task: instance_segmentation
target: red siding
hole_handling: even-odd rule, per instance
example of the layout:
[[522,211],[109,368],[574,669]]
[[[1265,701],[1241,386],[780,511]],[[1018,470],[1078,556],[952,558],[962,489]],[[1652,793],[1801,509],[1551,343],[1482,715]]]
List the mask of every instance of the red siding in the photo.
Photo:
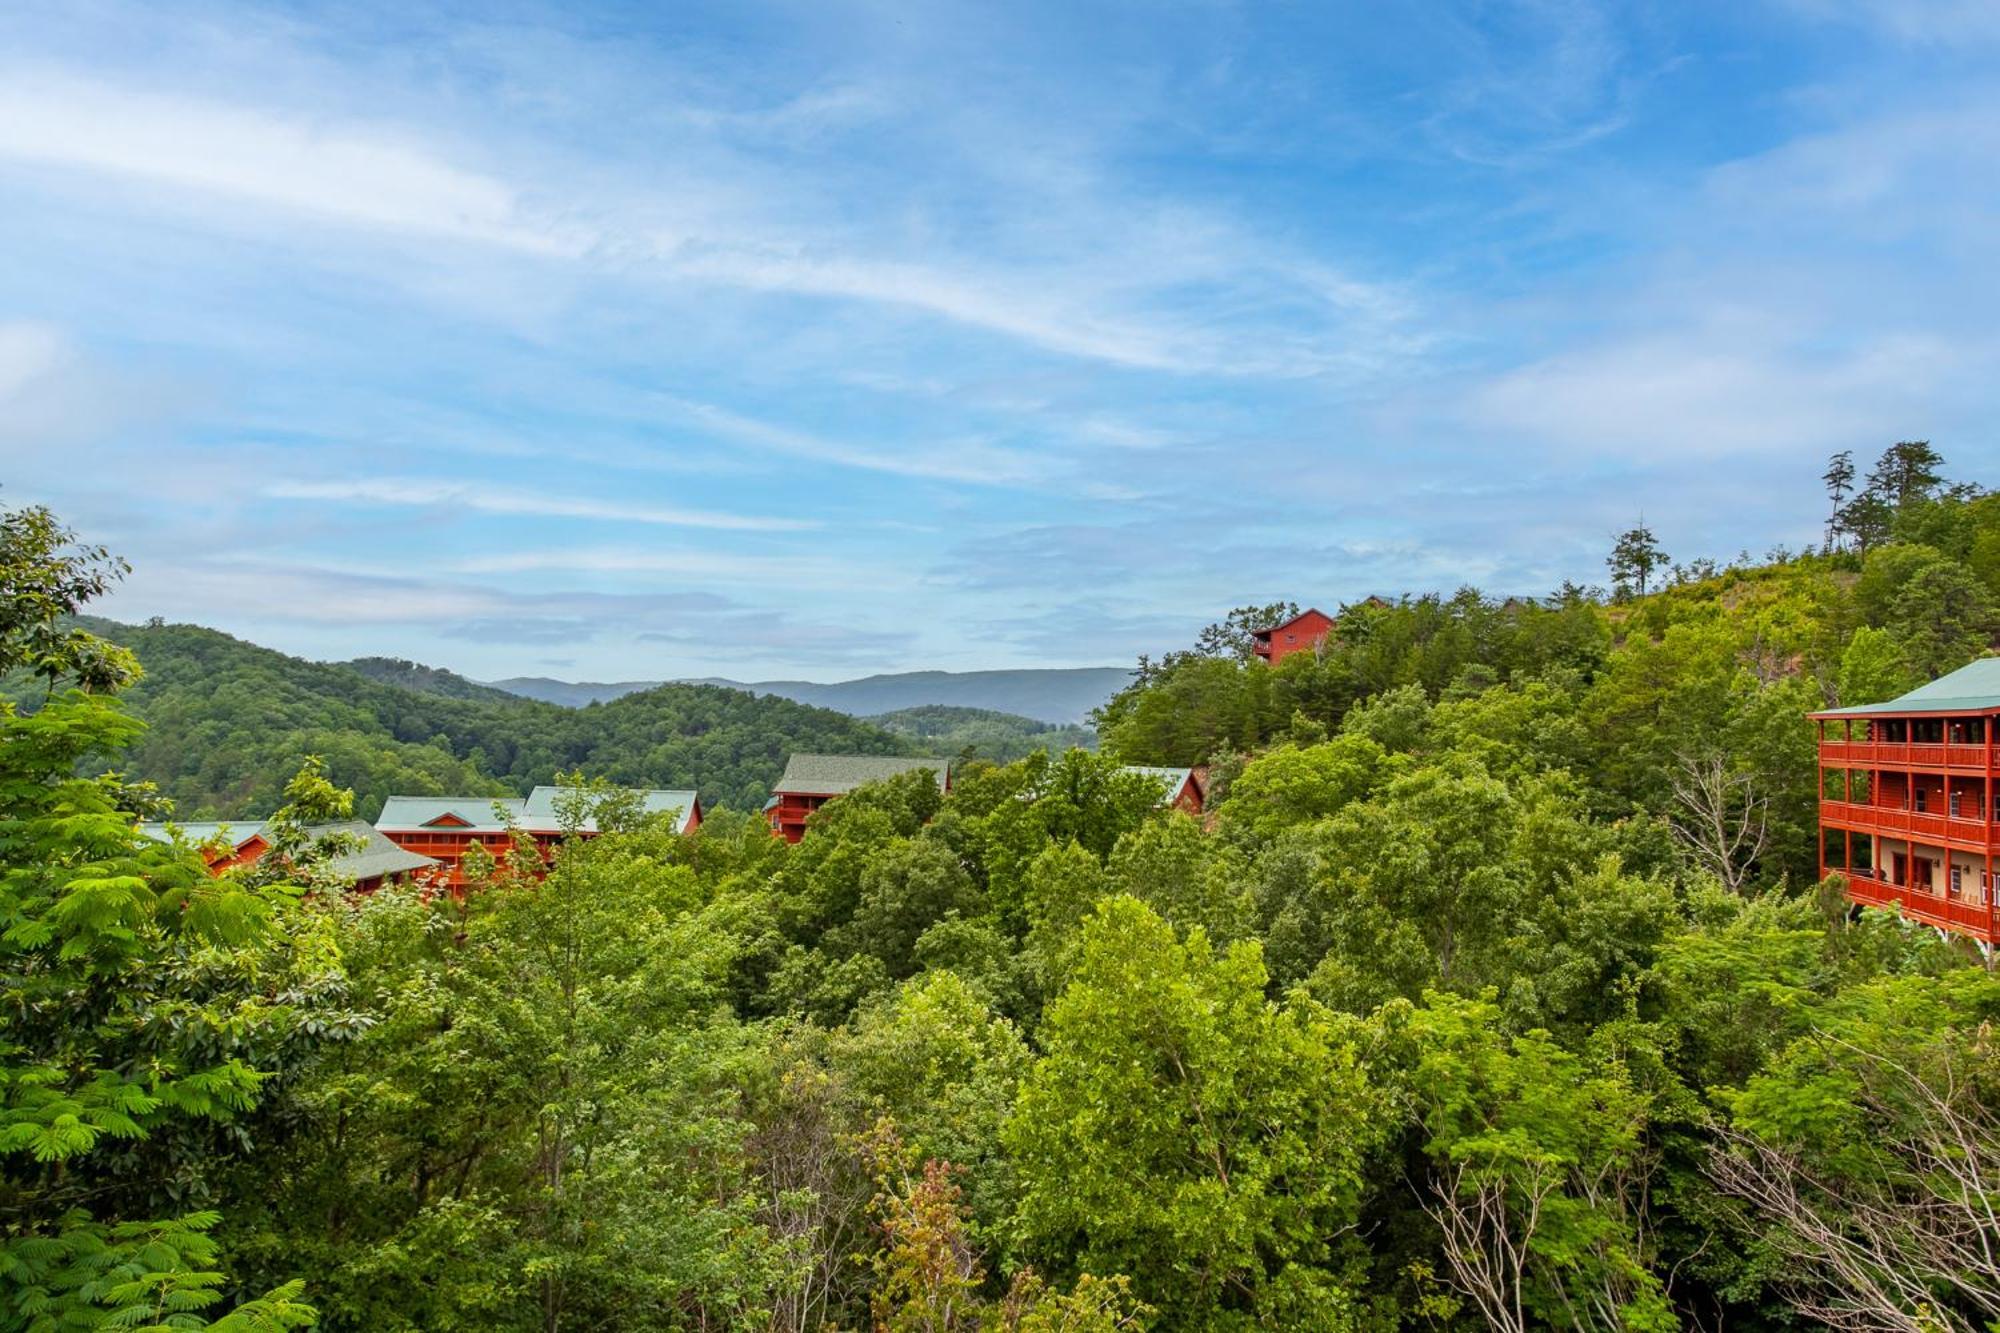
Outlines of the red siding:
[[1913,712],[1907,715],[1879,714],[1864,719],[1819,718],[1820,861],[1822,876],[1831,871],[1847,876],[1850,898],[1861,904],[1896,907],[1908,917],[1991,944],[2000,943],[2000,925],[1996,925],[1995,865],[2000,853],[2000,764],[1990,727],[2000,733],[2000,714],[1946,716]]
[[1336,626],[1337,620],[1316,609],[1311,609],[1282,624],[1255,632],[1252,649],[1258,657],[1274,666],[1293,653],[1315,649]]

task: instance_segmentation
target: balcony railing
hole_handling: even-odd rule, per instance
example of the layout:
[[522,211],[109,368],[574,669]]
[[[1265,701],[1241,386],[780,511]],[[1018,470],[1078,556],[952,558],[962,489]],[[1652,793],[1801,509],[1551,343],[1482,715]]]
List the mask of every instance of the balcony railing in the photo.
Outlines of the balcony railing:
[[1849,895],[1854,901],[1871,906],[1897,908],[1910,918],[1972,935],[1988,942],[2000,941],[1992,906],[1964,896],[1956,898],[1927,892],[1920,888],[1896,885],[1857,871],[1848,871]]
[[1887,742],[1858,740],[1823,740],[1819,744],[1820,762],[1826,767],[1892,767],[1969,769],[1980,772],[1989,771],[1989,754],[1984,744],[1958,744]]
[[1896,836],[2000,854],[2000,823],[1990,823],[1969,814],[1950,815],[1912,810],[1900,807],[1828,799],[1820,803],[1822,823],[1866,833]]

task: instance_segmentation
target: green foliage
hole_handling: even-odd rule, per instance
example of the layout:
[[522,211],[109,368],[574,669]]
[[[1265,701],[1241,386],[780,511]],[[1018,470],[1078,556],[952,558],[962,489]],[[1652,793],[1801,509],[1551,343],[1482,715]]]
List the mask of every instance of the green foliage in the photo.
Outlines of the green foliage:
[[66,679],[90,687],[52,695],[29,717],[0,702],[0,953],[8,998],[0,1013],[0,1300],[8,1326],[41,1330],[106,1327],[272,1329],[304,1326],[314,1317],[293,1280],[259,1300],[229,1299],[210,1212],[189,1206],[213,1196],[217,1174],[250,1143],[246,1129],[286,1048],[311,1036],[300,1031],[306,993],[323,979],[311,932],[290,930],[296,907],[287,890],[210,876],[193,850],[142,839],[135,824],[150,795],[110,777],[75,776],[140,733],[108,695],[129,672],[129,658],[81,630],[58,628],[57,619],[103,589],[111,569],[101,552],[70,549],[68,534],[39,510],[0,521],[0,566],[6,578],[0,664],[29,667],[54,687]]
[[[1991,1211],[2000,1188],[1995,982],[1970,948],[1816,886],[1814,709],[1889,697],[1984,650],[2000,579],[2000,500],[1948,484],[1927,446],[1901,445],[1857,484],[1830,476],[1831,549],[1754,567],[1654,566],[1622,601],[1568,585],[1550,599],[1494,601],[1473,591],[1346,607],[1322,650],[1266,667],[1246,636],[1284,608],[1243,608],[1140,674],[1100,715],[1107,754],[1041,744],[1021,723],[930,709],[898,719],[906,734],[730,692],[682,686],[575,711],[504,698],[403,662],[314,667],[185,627],[124,631],[154,675],[134,688],[151,732],[107,695],[132,665],[69,617],[117,568],[42,516],[4,525],[14,624],[0,646],[22,705],[0,709],[0,1286],[0,1326],[388,1330],[993,1330],[1799,1327],[1982,1328],[1999,1319]],[[561,846],[543,879],[478,856],[467,896],[332,892],[315,867],[336,849],[306,831],[395,787],[561,780],[564,817],[608,832]],[[605,783],[726,785],[747,804],[790,748],[974,748],[946,796],[926,773],[866,786],[823,808],[795,847],[750,813],[718,809],[689,837],[641,820]],[[278,809],[270,854],[214,879],[192,847],[137,839],[157,795],[104,771],[117,757],[208,809]],[[1214,762],[1210,818],[1161,809],[1157,784],[1122,764]]]
[[1381,1017],[1391,1047],[1406,1049],[1402,1094],[1421,1130],[1421,1150],[1429,1165],[1425,1209],[1440,1229],[1445,1257],[1460,1289],[1492,1328],[1577,1327],[1664,1331],[1678,1326],[1647,1251],[1642,1213],[1648,1165],[1648,1099],[1615,1056],[1572,1053],[1538,1030],[1510,1037],[1497,1030],[1491,1004],[1435,995],[1417,1009],[1389,1008]]
[[1081,963],[1045,1024],[1046,1055],[1027,1080],[1006,1136],[1023,1182],[1019,1220],[1027,1250],[1056,1270],[1129,1274],[1139,1294],[1177,1328],[1250,1327],[1306,1269],[1330,1259],[1330,1240],[1353,1222],[1361,1189],[1360,1159],[1368,1141],[1373,1110],[1354,1052],[1331,1017],[1308,1003],[1271,1004],[1257,945],[1247,942],[1217,957],[1198,928],[1182,939],[1143,903],[1115,896],[1085,926]]

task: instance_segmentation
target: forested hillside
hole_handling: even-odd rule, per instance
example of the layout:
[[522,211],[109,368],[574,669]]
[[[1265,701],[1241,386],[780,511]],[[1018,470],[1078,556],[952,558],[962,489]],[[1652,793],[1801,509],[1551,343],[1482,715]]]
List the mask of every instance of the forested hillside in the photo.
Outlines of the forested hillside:
[[[0,868],[12,993],[0,1055],[8,1309],[144,1326],[157,1308],[236,1313],[234,1329],[959,1331],[1046,1333],[1599,1329],[1766,1333],[1820,1327],[1978,1333],[2000,1319],[2000,981],[1968,942],[1846,903],[1839,880],[1815,883],[1809,708],[1883,697],[1986,652],[1994,634],[2000,498],[1943,483],[1929,450],[1899,445],[1839,507],[1824,550],[1719,569],[1671,562],[1642,528],[1620,539],[1611,589],[1497,602],[1475,592],[1350,611],[1325,647],[1270,668],[1245,658],[1246,611],[1144,670],[1103,714],[1107,748],[961,768],[949,796],[919,773],[832,802],[795,847],[733,813],[681,838],[597,800],[605,836],[564,846],[544,880],[492,867],[461,902],[393,889],[359,900],[319,883],[311,848],[211,880],[192,851],[137,840],[129,790],[78,761],[124,744],[117,650],[47,630],[109,576],[53,526],[9,517],[6,560],[44,591],[0,608],[0,662],[58,687],[34,716],[0,710]],[[1210,820],[1170,812],[1121,759],[1217,765]],[[341,798],[306,772],[287,820],[324,817]]]
[[579,711],[517,698],[432,669],[377,659],[362,668],[301,660],[197,626],[154,624],[134,626],[87,618],[86,627],[136,654],[144,673],[126,700],[148,729],[121,760],[128,778],[156,783],[183,818],[262,815],[275,808],[302,755],[321,755],[331,781],[355,792],[357,813],[372,819],[386,794],[516,794],[578,768],[631,785],[697,789],[709,803],[755,809],[793,750],[911,754],[910,742],[843,714],[707,686],[668,685]]
[[1059,754],[1069,748],[1096,748],[1096,735],[1089,727],[1043,723],[1027,717],[992,710],[931,705],[875,715],[866,720],[921,744],[927,751],[952,756],[963,755],[1000,763],[1012,762],[1038,750]]
[[340,664],[373,680],[405,689],[451,698],[477,700],[495,703],[505,703],[520,697],[504,689],[470,680],[446,669],[432,667],[402,659],[379,657],[362,657]]
[[[1131,679],[1125,668],[1050,668],[953,672],[921,671],[881,674],[846,681],[823,683],[798,680],[739,681],[709,677],[684,683],[707,684],[777,696],[858,716],[873,716],[923,707],[969,708],[1032,718],[1048,725],[1076,725]],[[527,697],[574,706],[609,701],[653,686],[654,682],[568,682],[535,676],[492,682],[495,686]]]

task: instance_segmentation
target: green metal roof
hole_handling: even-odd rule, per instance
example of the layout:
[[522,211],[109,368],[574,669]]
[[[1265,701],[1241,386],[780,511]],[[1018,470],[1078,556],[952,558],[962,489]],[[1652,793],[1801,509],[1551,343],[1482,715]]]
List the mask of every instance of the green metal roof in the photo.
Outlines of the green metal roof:
[[[353,820],[310,826],[303,830],[308,839],[315,841],[344,833],[358,840],[358,847],[328,859],[325,867],[335,876],[357,881],[425,868],[437,864],[432,858],[404,850],[363,820]],[[220,839],[237,849],[266,830],[268,820],[247,819],[238,821],[207,821],[173,825],[190,844],[203,845],[216,841],[221,830],[227,829],[227,837]],[[170,839],[168,823],[141,823],[140,834],[162,842]]]
[[141,835],[156,841],[164,842],[172,840],[168,828],[177,828],[188,843],[197,846],[203,846],[220,841],[227,842],[232,848],[241,846],[261,829],[265,821],[261,817],[241,820],[174,822],[144,822],[139,825]]
[[773,792],[812,795],[834,795],[846,793],[859,786],[923,769],[932,770],[941,789],[947,784],[948,760],[937,758],[907,758],[882,756],[795,754],[790,756],[783,776],[773,788]]
[[2000,709],[2000,657],[1987,657],[1973,662],[1955,671],[1910,691],[1895,700],[1819,712],[1814,717],[1831,717],[1910,713],[1973,713]]
[[[374,827],[409,832],[433,826],[438,820],[450,816],[463,823],[444,826],[471,832],[503,832],[511,825],[524,831],[549,833],[561,831],[556,801],[562,789],[555,786],[538,786],[525,798],[438,797],[388,796]],[[675,831],[686,832],[698,806],[698,796],[693,790],[637,790],[644,813],[657,814],[676,810]],[[585,820],[581,831],[595,832],[595,820]],[[496,804],[506,817],[496,813]]]
[[509,822],[495,814],[496,804],[512,818],[518,820],[525,802],[520,798],[388,796],[375,824],[376,828],[412,831],[425,828],[448,816],[454,817],[468,831],[505,831]]
[[311,826],[305,832],[314,840],[345,833],[360,841],[354,850],[330,858],[326,864],[328,870],[336,876],[357,881],[426,868],[438,864],[433,858],[405,850],[364,821],[354,820],[334,824]]
[[[697,792],[690,790],[645,789],[637,790],[643,814],[652,815],[675,812],[674,830],[678,833],[686,832],[698,806]],[[543,831],[559,828],[557,800],[563,788],[545,785],[536,787],[521,805],[521,827]],[[595,832],[595,819],[586,819],[582,831]]]
[[1176,800],[1192,776],[1192,769],[1152,766],[1124,765],[1122,771],[1153,777],[1162,783],[1164,788],[1162,804],[1168,804]]

